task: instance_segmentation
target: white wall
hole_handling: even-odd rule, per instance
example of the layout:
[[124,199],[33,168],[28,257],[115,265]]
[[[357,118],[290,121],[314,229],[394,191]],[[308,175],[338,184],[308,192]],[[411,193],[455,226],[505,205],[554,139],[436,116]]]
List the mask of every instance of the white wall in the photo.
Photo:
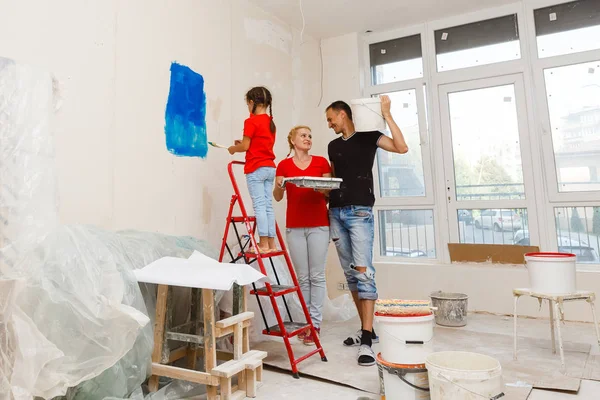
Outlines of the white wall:
[[[63,105],[55,125],[58,182],[61,222],[93,224],[112,229],[135,229],[182,235],[192,235],[219,245],[232,190],[225,167],[231,158],[226,150],[210,149],[207,159],[175,157],[166,150],[164,130],[164,113],[169,90],[170,64],[176,60],[203,75],[208,102],[207,129],[209,140],[227,144],[242,136],[243,121],[248,115],[243,95],[252,85],[265,85],[273,91],[275,120],[279,128],[276,149],[278,160],[288,154],[285,138],[293,122],[314,121],[303,99],[318,100],[317,84],[301,85],[303,79],[313,79],[320,74],[317,42],[305,35],[305,43],[300,46],[297,32],[244,0],[213,1],[203,0],[127,0],[57,0],[52,2],[0,0],[0,55],[40,66],[54,73],[62,84]],[[276,212],[282,218],[284,207],[279,205]]]
[[[528,287],[527,270],[522,266],[495,266],[456,264],[428,264],[376,263],[378,290],[381,298],[416,298],[426,299],[431,292],[439,290],[463,292],[469,295],[469,310],[474,311],[484,311],[502,314],[513,314],[513,303],[512,288]],[[325,99],[330,102],[338,98],[347,101],[361,96],[360,83],[359,48],[356,33],[328,39],[323,41],[323,55],[325,62]],[[338,283],[345,282],[334,247],[330,245],[327,267],[327,278],[329,295],[333,298],[345,293],[337,288]],[[568,320],[591,321],[591,310],[585,303],[577,302],[565,305],[565,316]],[[578,272],[577,277],[579,290],[593,290],[600,294],[600,274],[591,272]],[[546,305],[540,312],[537,300],[522,298],[519,303],[519,315],[549,317]],[[328,133],[328,141],[334,138],[333,134]],[[403,121],[397,121],[401,128]]]

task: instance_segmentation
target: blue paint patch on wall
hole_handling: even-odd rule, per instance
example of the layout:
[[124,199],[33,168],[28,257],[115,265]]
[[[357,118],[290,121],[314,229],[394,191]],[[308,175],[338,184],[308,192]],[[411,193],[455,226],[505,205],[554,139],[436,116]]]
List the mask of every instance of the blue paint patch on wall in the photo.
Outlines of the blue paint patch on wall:
[[208,146],[206,130],[206,96],[204,90],[204,81],[203,77],[186,66],[173,62],[171,68],[170,88],[165,115],[165,126],[166,144],[168,151],[177,156],[198,157],[205,158],[208,151]]

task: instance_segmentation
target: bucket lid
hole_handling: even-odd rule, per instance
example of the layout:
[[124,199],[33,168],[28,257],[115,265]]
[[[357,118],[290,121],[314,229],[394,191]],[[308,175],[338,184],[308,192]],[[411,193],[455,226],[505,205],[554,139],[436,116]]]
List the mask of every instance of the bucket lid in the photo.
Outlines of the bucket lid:
[[569,258],[576,257],[576,255],[571,253],[546,252],[534,252],[532,253],[527,253],[526,252],[525,257],[529,257],[548,258]]
[[397,364],[389,362],[383,359],[381,353],[378,353],[376,357],[376,361],[380,364],[393,369],[425,369],[427,365],[423,364]]
[[380,103],[381,101],[382,100],[378,97],[370,97],[368,98],[354,99],[350,101],[351,106],[352,105],[367,104]]
[[394,321],[395,322],[399,322],[399,321],[415,323],[429,321],[434,319],[434,314],[424,315],[390,315],[375,313],[375,317],[379,320],[386,320],[390,322]]

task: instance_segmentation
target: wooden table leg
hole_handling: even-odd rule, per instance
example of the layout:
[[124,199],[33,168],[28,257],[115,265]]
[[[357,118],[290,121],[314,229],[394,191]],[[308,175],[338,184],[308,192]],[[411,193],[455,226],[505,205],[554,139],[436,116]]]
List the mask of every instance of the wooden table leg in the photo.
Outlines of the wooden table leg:
[[558,301],[552,301],[554,308],[556,332],[558,337],[559,347],[560,356],[561,360],[562,371],[564,372],[566,369],[564,357],[564,352],[561,332],[560,327],[561,316],[560,312],[559,303]]
[[556,354],[555,331],[554,326],[554,318],[555,318],[554,314],[553,305],[552,301],[549,300],[549,305],[550,325],[551,332],[552,350],[553,354]]
[[515,294],[514,299],[514,306],[513,327],[513,359],[517,361],[517,311],[517,307],[519,296]]
[[590,297],[588,300],[589,304],[590,304],[593,318],[593,321],[597,338],[597,340],[600,347],[600,332],[599,330],[597,318],[595,310],[594,298]]
[[[213,290],[207,289],[203,289],[202,292],[203,313],[204,321],[204,348],[205,370],[207,373],[211,373],[212,369],[216,367],[216,352],[215,339],[216,335],[214,322],[214,294]],[[207,396],[208,400],[217,400],[217,386],[207,386]]]
[[[199,321],[202,312],[202,308],[201,289],[193,288],[192,291],[191,318],[192,326],[191,324],[190,334],[201,335],[201,327]],[[188,355],[188,368],[194,370],[195,370],[197,365],[198,349],[198,345],[194,344],[190,344]]]
[[[158,285],[155,322],[154,327],[154,347],[152,357],[152,361],[157,363],[161,362],[164,339],[167,301],[169,287],[166,285]],[[152,375],[149,380],[149,388],[150,392],[158,391],[159,377],[155,375]]]

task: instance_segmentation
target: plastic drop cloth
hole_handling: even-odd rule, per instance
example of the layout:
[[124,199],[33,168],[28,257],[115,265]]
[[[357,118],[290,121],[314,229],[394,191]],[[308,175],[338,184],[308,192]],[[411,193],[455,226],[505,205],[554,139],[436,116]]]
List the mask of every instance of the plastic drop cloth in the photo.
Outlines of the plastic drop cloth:
[[[18,333],[17,341],[11,340],[7,353],[0,351],[4,359],[14,358],[12,374],[2,374],[9,377],[13,395],[27,398],[32,395],[48,398],[64,395],[68,399],[102,399],[108,396],[125,396],[138,388],[148,375],[153,343],[153,335],[146,303],[153,308],[155,300],[154,286],[150,284],[144,298],[132,271],[164,256],[188,256],[195,250],[214,256],[214,252],[205,242],[194,239],[139,232],[114,233],[87,226],[63,226],[47,236],[39,245],[21,259],[10,272],[4,274],[0,283],[15,289],[7,291],[11,297],[3,302],[8,310],[0,313],[0,329],[6,319],[9,323],[4,335],[0,334],[0,340],[12,337],[11,333]],[[223,296],[223,292],[217,292],[217,299]]]
[[[0,57],[0,399],[21,399],[64,397],[70,399],[102,399],[108,396],[129,396],[147,378],[153,342],[151,318],[154,314],[155,290],[153,285],[138,286],[132,271],[165,256],[189,257],[195,249],[214,258],[217,254],[206,243],[189,237],[178,237],[133,231],[116,233],[91,227],[59,225],[55,178],[53,139],[50,128],[54,112],[60,104],[57,83],[49,73]],[[180,304],[190,302],[184,290],[174,300]]]

